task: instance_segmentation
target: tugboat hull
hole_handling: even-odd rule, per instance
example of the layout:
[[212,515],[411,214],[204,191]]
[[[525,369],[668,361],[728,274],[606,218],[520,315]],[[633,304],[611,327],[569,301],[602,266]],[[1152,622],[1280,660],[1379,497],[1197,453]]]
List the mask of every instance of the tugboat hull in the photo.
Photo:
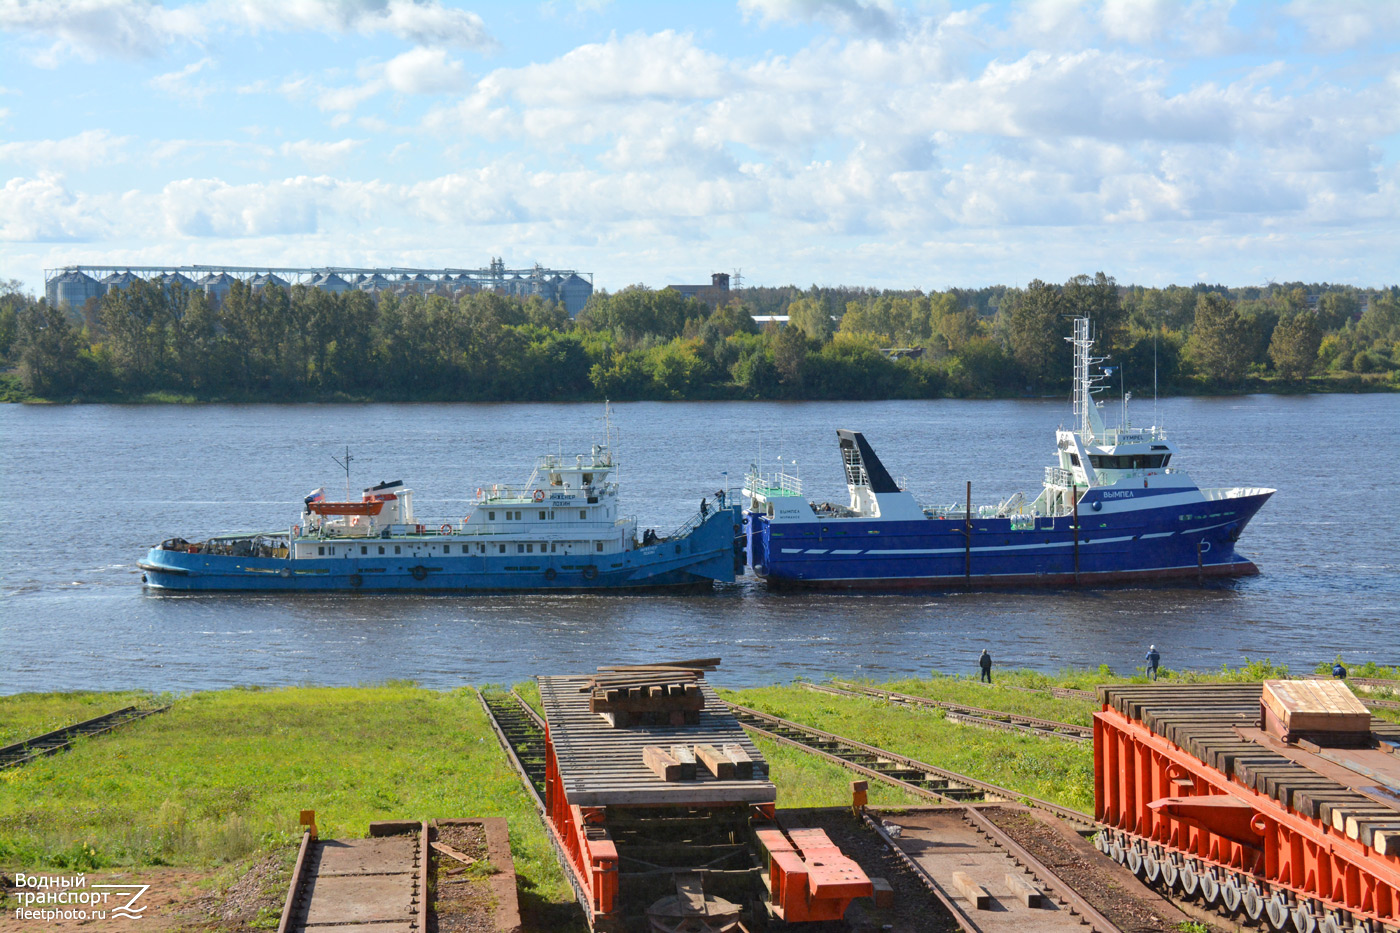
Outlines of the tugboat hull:
[[[190,592],[231,591],[298,592],[486,592],[668,588],[734,581],[733,532],[738,508],[714,511],[687,535],[621,553],[599,554],[595,558],[563,554],[354,556],[292,559],[195,553],[153,547],[139,564],[146,586],[154,590]],[[341,541],[352,548],[359,542]]]

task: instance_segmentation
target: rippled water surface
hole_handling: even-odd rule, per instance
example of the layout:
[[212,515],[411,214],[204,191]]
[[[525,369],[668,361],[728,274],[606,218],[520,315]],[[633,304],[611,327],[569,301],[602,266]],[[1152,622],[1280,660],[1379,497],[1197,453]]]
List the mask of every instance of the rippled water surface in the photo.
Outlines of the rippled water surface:
[[[154,596],[143,593],[135,563],[150,545],[174,534],[197,540],[221,531],[284,528],[296,519],[302,495],[317,485],[344,492],[344,478],[330,457],[352,448],[354,488],[399,477],[415,490],[420,521],[460,517],[478,485],[522,481],[539,453],[580,451],[602,435],[601,405],[0,406],[0,693],[77,688],[201,689],[237,684],[358,683],[397,678],[443,687],[589,670],[607,662],[720,655],[724,684],[756,684],[831,673],[874,676],[971,669],[984,646],[998,662],[1048,670],[1104,663],[1129,672],[1155,641],[1167,667],[1212,667],[1265,657],[1305,670],[1337,653],[1400,664],[1400,526],[1394,504],[1400,485],[1400,395],[1170,399],[1159,404],[1160,419],[1182,451],[1175,460],[1202,485],[1258,485],[1278,488],[1238,545],[1264,571],[1259,577],[1216,586],[1066,591],[853,595],[769,593],[751,579],[701,595],[399,596]],[[797,461],[808,493],[840,502],[845,494],[834,429],[863,429],[890,470],[926,502],[959,502],[970,478],[976,502],[993,502],[1019,490],[1033,496],[1053,450],[1053,429],[1070,417],[1066,401],[844,403],[643,403],[616,405],[624,510],[663,533],[681,522],[728,477],[734,486],[754,459]],[[1136,407],[1135,421],[1150,422],[1152,402]]]

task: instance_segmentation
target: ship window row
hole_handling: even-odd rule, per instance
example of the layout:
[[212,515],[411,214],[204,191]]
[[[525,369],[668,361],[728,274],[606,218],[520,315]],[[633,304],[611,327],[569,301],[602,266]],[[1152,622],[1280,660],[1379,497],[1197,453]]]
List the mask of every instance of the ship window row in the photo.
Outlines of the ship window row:
[[[1101,469],[1130,470],[1135,469],[1158,469],[1166,467],[1172,454],[1103,455],[1090,455],[1089,459],[1094,468]],[[1072,454],[1071,459],[1078,465],[1077,456]]]
[[[507,510],[503,512],[503,521],[522,521],[523,510]],[[538,510],[538,520],[553,520],[557,517],[555,510]],[[497,515],[496,511],[487,511],[487,521],[495,521]],[[587,509],[579,509],[579,520],[586,520],[588,516]]]
[[[562,546],[567,554],[571,542],[552,542],[548,544],[542,542],[538,545],[540,553],[559,553]],[[502,543],[493,545],[481,544],[476,545],[478,554],[486,554],[491,547],[496,548],[496,553],[506,554],[510,545]],[[515,543],[516,553],[535,553],[535,543]],[[318,556],[336,556],[336,546],[322,546],[317,547]],[[470,555],[472,544],[460,544],[460,554]],[[442,554],[452,554],[452,544],[443,544]],[[354,545],[344,547],[343,556],[352,556]],[[595,540],[595,550],[601,553],[604,549],[604,542]],[[368,545],[359,545],[360,555],[369,555]],[[377,546],[378,555],[386,554],[386,546]],[[393,549],[394,554],[402,554],[401,546],[395,545]],[[429,551],[434,547],[430,545]]]

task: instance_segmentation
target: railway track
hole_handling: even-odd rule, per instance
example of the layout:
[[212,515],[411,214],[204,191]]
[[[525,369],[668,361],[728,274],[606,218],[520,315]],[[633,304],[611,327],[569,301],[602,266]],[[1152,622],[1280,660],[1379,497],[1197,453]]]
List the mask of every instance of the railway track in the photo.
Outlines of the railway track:
[[[898,826],[866,810],[861,818],[947,910],[961,930],[971,933],[994,933],[1032,929],[1037,931],[1078,930],[1086,926],[1094,933],[1119,933],[1119,928],[1025,848],[986,817],[975,805],[918,813],[904,813]],[[1059,909],[1044,912],[1042,901],[1049,897]]]
[[54,754],[70,747],[74,738],[103,734],[128,723],[168,710],[169,706],[144,709],[130,706],[7,746],[0,748],[0,770],[23,765],[38,758]]
[[379,929],[401,933],[426,933],[429,929],[429,823],[405,823],[393,826],[395,831],[365,839],[321,840],[308,831],[303,836],[276,933],[322,933],[334,929]]
[[513,688],[508,694],[477,692],[484,711],[509,761],[529,792],[560,864],[591,927],[593,923],[593,913],[589,895],[565,851],[563,842],[548,812],[545,797],[546,752],[545,721]]
[[1021,803],[1051,813],[1069,823],[1081,834],[1094,833],[1098,828],[1092,817],[1063,806],[929,764],[897,753],[732,703],[726,704],[746,729],[783,744],[795,747],[861,774],[900,788],[917,796],[942,804],[964,804],[978,802]]
[[513,689],[510,693],[478,694],[494,730],[514,767],[532,792],[538,809],[543,812],[544,806],[546,763],[545,722]]
[[807,683],[801,686],[811,691],[854,697],[870,697],[909,707],[942,709],[948,717],[957,721],[989,728],[1078,742],[1092,742],[1093,732],[1091,727],[994,710],[875,688],[870,688],[841,681],[833,681],[834,686]]

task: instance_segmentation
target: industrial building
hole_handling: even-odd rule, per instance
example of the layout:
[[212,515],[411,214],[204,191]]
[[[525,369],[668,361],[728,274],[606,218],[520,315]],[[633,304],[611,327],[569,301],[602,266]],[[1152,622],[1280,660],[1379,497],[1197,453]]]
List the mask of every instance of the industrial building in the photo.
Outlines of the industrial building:
[[545,268],[537,264],[530,268],[508,269],[499,257],[483,269],[447,268],[442,269],[323,267],[249,267],[194,265],[115,266],[80,264],[45,271],[45,292],[50,305],[79,308],[91,298],[99,298],[111,289],[125,287],[138,279],[176,284],[188,290],[203,289],[210,298],[222,301],[235,281],[244,281],[255,290],[274,284],[283,287],[302,285],[339,294],[354,289],[375,293],[386,291],[397,293],[441,294],[452,298],[478,291],[523,298],[534,297],[562,303],[570,317],[577,317],[594,291],[592,273]]
[[670,289],[679,292],[686,297],[694,297],[707,304],[713,309],[725,305],[731,297],[730,284],[730,275],[726,273],[713,273],[711,283],[707,285],[692,285],[676,284],[665,286]]

